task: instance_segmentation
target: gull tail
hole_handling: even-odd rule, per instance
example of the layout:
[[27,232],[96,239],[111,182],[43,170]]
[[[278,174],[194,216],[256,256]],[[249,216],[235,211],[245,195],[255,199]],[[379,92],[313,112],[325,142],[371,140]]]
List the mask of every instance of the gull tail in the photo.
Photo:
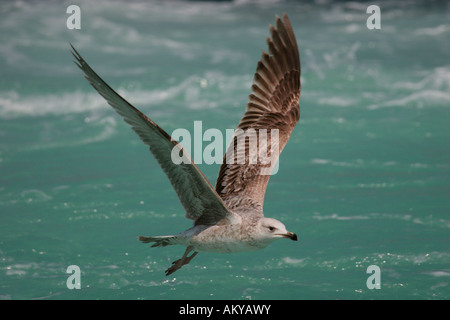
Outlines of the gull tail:
[[155,242],[151,247],[165,247],[165,246],[177,244],[177,237],[172,235],[168,235],[170,236],[160,236],[150,237],[140,236],[139,235],[138,240],[144,243],[148,243]]

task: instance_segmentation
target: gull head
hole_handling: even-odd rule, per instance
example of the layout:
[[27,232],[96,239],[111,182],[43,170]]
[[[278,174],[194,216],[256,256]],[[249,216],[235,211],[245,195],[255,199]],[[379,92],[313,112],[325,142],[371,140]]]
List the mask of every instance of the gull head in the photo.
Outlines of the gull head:
[[276,219],[268,218],[263,217],[258,223],[258,229],[261,240],[268,241],[266,242],[271,242],[275,240],[283,238],[287,238],[297,242],[298,238],[295,233],[287,231],[285,225]]

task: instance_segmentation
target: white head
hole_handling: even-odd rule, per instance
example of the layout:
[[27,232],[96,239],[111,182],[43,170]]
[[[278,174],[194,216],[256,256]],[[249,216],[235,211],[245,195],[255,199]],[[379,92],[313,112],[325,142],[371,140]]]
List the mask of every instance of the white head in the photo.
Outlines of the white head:
[[265,217],[260,220],[258,224],[260,235],[261,240],[267,241],[269,243],[275,240],[283,238],[288,238],[292,240],[297,241],[298,239],[297,234],[287,231],[285,225],[279,221],[275,219]]

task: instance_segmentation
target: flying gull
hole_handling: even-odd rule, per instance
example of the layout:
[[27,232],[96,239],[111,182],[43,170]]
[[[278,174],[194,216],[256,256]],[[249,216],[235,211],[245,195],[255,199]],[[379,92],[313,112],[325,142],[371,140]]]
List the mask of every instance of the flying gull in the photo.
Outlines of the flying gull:
[[[266,171],[273,169],[280,154],[299,119],[300,75],[301,71],[299,53],[295,36],[289,18],[285,13],[282,19],[277,16],[275,27],[270,25],[271,37],[267,37],[268,53],[262,51],[262,57],[258,63],[245,113],[239,123],[232,140],[227,150],[220,168],[215,189],[210,183],[178,142],[173,140],[163,129],[124,99],[96,74],[71,44],[75,62],[84,73],[87,80],[124,119],[147,145],[172,184],[186,213],[186,217],[194,221],[193,227],[173,235],[148,237],[140,236],[139,240],[145,243],[154,243],[151,247],[162,247],[170,245],[186,245],[186,250],[181,258],[173,262],[171,267],[166,270],[166,276],[171,274],[190,262],[199,252],[212,252],[225,253],[249,251],[262,249],[277,239],[286,238],[297,241],[297,234],[287,231],[284,224],[275,219],[264,217],[263,204],[266,189],[270,176]],[[253,130],[259,139],[262,131],[271,133],[266,140],[260,139],[256,144],[244,139],[244,143],[238,143],[240,136]],[[184,160],[177,164],[172,161],[171,154],[175,147]],[[266,148],[266,152],[260,152],[262,147]]]

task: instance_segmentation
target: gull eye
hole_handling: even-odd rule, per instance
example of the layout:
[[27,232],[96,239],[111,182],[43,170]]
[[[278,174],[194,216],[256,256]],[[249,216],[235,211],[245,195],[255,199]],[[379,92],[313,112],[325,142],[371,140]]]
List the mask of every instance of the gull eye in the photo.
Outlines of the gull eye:
[[275,227],[271,226],[269,226],[268,228],[272,233],[275,229]]

